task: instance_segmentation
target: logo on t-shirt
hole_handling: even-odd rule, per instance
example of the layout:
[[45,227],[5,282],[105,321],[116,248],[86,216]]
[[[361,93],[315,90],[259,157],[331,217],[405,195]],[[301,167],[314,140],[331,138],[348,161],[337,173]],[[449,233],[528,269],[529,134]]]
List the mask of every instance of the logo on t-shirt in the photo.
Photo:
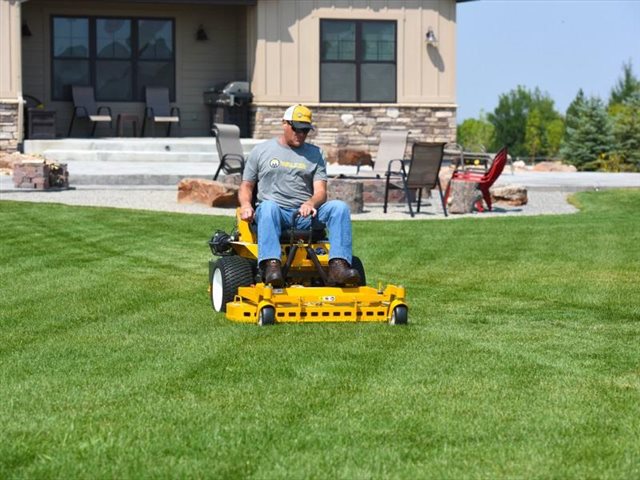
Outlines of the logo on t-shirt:
[[279,167],[280,163],[279,159],[275,158],[274,158],[270,160],[269,165],[271,168],[275,168]]

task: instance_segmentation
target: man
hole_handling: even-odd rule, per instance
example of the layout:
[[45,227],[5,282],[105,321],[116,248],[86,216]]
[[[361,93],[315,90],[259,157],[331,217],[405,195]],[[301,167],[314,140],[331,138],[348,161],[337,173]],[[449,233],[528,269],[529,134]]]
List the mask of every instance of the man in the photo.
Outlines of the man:
[[[326,226],[329,232],[330,253],[328,281],[333,285],[359,284],[360,276],[357,270],[351,268],[352,254],[352,233],[349,207],[345,202],[338,200],[327,201],[327,178],[325,160],[319,147],[304,142],[312,127],[312,112],[302,104],[288,107],[282,118],[283,134],[254,147],[246,163],[239,192],[241,219],[250,222],[255,220],[257,224],[259,265],[264,269],[264,282],[280,288],[285,284],[281,269],[281,250],[279,240],[281,232],[291,227],[291,219],[297,210],[300,214],[295,227],[301,229],[310,228],[311,220],[317,220]],[[257,205],[255,212],[252,206],[253,195],[258,184]]]

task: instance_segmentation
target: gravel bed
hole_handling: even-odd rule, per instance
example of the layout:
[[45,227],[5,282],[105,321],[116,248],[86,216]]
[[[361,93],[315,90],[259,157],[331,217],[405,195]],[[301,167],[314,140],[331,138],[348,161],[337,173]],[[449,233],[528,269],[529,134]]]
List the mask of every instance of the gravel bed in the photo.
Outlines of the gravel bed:
[[[70,205],[122,208],[141,210],[161,211],[191,214],[220,215],[235,216],[235,208],[213,208],[200,204],[177,204],[177,186],[130,186],[80,185],[69,190],[53,191],[43,191],[19,189],[14,188],[10,177],[3,175],[0,179],[0,200],[56,203]],[[492,212],[477,213],[458,215],[449,215],[448,219],[471,217],[481,218],[525,215],[570,214],[578,210],[567,202],[568,193],[560,191],[547,191],[529,190],[528,195],[528,204],[521,206],[511,206],[503,204],[496,204]],[[406,204],[391,204],[385,215],[381,204],[367,204],[363,213],[351,215],[353,220],[412,220],[445,219],[438,197],[426,200],[428,205],[422,207],[421,212],[411,219]]]

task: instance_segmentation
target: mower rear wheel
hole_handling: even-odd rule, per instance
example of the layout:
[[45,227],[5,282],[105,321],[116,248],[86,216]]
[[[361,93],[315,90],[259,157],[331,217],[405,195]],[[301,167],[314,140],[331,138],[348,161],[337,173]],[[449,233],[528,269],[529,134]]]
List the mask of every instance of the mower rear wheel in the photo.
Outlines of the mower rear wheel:
[[211,300],[212,308],[217,312],[222,312],[226,311],[226,304],[234,299],[238,292],[238,288],[242,286],[249,286],[255,281],[251,261],[239,256],[224,256],[217,261],[213,269],[210,280]]
[[403,305],[399,305],[394,308],[390,319],[389,324],[394,325],[406,325],[408,322],[408,310],[407,306]]
[[273,325],[275,322],[275,311],[274,307],[266,306],[260,310],[258,317],[258,325],[261,326]]

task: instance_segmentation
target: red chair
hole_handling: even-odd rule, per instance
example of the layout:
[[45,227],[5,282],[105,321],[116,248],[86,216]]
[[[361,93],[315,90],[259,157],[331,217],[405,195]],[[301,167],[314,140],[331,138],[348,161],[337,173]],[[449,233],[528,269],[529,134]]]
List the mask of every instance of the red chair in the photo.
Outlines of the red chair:
[[[445,193],[445,204],[448,200],[452,181],[460,181],[477,183],[486,204],[487,204],[488,210],[492,210],[492,205],[491,196],[489,190],[490,188],[498,178],[502,172],[506,164],[508,157],[508,151],[506,146],[498,152],[494,158],[490,168],[486,173],[468,170],[454,170],[453,174],[448,183]],[[478,201],[476,206],[479,211],[483,211],[482,201]]]

